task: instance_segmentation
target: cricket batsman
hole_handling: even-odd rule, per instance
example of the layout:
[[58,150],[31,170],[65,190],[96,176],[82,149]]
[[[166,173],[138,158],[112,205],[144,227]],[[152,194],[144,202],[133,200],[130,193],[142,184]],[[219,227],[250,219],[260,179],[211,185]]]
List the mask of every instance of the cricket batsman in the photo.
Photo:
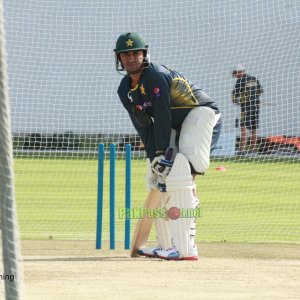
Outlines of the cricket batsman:
[[[157,183],[165,182],[168,197],[164,197],[165,201],[160,206],[169,209],[175,207],[182,209],[195,209],[199,204],[194,181],[196,175],[205,173],[209,166],[211,150],[216,146],[221,130],[221,115],[216,104],[205,92],[176,71],[150,61],[149,49],[142,36],[134,32],[127,32],[118,37],[114,51],[116,70],[124,75],[118,88],[118,95],[143,143],[147,153],[148,169],[147,188],[157,189]],[[138,250],[138,254],[150,257],[158,257],[169,260],[198,260],[198,253],[195,238],[196,233],[195,218],[179,218],[170,220],[160,219],[155,219],[158,246],[149,248],[142,248]],[[166,167],[165,152],[170,147],[176,149],[173,159],[172,167]]]

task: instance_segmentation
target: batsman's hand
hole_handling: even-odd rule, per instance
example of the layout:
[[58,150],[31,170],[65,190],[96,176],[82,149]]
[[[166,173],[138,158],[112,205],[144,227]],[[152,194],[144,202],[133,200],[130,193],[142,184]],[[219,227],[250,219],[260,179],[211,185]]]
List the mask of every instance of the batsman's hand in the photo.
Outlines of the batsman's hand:
[[158,177],[163,179],[164,180],[168,175],[171,169],[172,165],[173,162],[169,160],[166,159],[164,155],[160,155],[160,156],[154,158],[151,164],[151,168],[152,170]]
[[149,193],[150,190],[154,190],[158,189],[157,185],[158,179],[156,174],[152,172],[150,173],[152,174],[147,175],[146,178],[146,188]]
[[151,164],[149,159],[147,159],[147,167],[146,184],[146,188],[149,193],[151,191],[149,190],[154,190],[158,189],[157,185],[157,181],[158,179],[157,174],[154,173],[151,168]]

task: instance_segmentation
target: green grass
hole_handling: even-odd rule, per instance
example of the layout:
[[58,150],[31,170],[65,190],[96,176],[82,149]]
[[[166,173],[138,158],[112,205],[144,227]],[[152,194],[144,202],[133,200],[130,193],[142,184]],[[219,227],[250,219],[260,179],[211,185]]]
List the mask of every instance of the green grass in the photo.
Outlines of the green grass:
[[[275,242],[300,243],[300,167],[299,162],[223,161],[213,162],[205,176],[197,176],[198,193],[203,211],[203,216],[197,220],[197,241],[230,242]],[[97,187],[97,160],[63,159],[25,159],[15,158],[15,175],[17,204],[21,235],[22,239],[46,239],[50,237],[56,239],[93,239],[95,235]],[[143,205],[147,193],[145,189],[145,160],[132,160],[132,207],[139,207]],[[125,164],[123,160],[117,160],[116,164],[117,174],[116,207],[117,225],[117,240],[124,240],[124,220],[118,218],[118,210],[124,206],[124,182]],[[108,201],[109,190],[108,186],[109,170],[108,161],[105,165],[105,181],[103,221],[103,239],[108,239],[109,233],[109,206]],[[216,166],[222,164],[227,169],[223,172],[215,171]],[[136,221],[132,219],[132,232]],[[154,240],[154,232],[150,237]]]

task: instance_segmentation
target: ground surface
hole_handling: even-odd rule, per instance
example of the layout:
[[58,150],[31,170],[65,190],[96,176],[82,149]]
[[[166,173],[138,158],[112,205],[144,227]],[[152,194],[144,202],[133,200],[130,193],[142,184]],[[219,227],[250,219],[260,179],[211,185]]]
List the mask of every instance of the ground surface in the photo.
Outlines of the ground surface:
[[[170,297],[174,299],[300,299],[300,245],[258,244],[198,244],[201,254],[199,261],[189,262],[168,262],[157,259],[129,258],[128,251],[123,250],[94,250],[94,242],[53,241],[23,241],[22,245],[24,277],[24,299],[32,300],[39,299],[45,300],[52,299],[163,299]],[[0,293],[1,300],[3,293],[3,281],[2,279]],[[117,244],[118,249],[122,248],[123,244]]]

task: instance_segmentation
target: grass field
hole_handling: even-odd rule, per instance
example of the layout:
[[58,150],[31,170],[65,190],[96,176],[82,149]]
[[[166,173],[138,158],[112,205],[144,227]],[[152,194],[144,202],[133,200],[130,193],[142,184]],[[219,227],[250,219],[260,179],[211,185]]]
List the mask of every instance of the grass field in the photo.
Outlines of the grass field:
[[[203,212],[203,216],[197,220],[197,240],[211,242],[273,242],[300,243],[300,162],[289,162],[228,161],[226,162],[212,162],[208,172],[197,179],[198,192]],[[15,158],[15,175],[17,204],[21,235],[22,239],[41,239],[74,240],[79,239],[90,240],[95,238],[97,187],[97,160],[80,159],[25,159]],[[146,196],[145,185],[145,160],[132,160],[132,207],[138,207],[142,206]],[[117,175],[116,207],[117,227],[116,237],[120,241],[124,240],[124,220],[118,218],[118,210],[124,206],[124,182],[125,162],[118,159],[116,163]],[[103,239],[108,240],[108,224],[109,220],[108,199],[108,162],[105,164],[105,199],[103,215]],[[223,165],[227,171],[215,171],[217,165]],[[132,231],[136,221],[132,219]],[[154,239],[155,234],[153,232],[150,239]]]
[[[117,219],[117,249],[112,251],[108,250],[108,162],[106,161],[105,171],[104,240],[103,250],[95,250],[96,199],[97,195],[97,161],[84,159],[23,159],[15,158],[15,173],[17,204],[22,240],[22,250],[25,290],[22,296],[26,299],[103,299],[161,299],[171,296],[174,299],[298,299],[300,271],[299,251],[300,243],[300,180],[299,163],[278,162],[239,161],[213,162],[206,175],[197,179],[198,193],[203,211],[203,216],[197,220],[199,261],[166,261],[154,258],[129,258],[129,251],[123,249],[124,231],[124,220]],[[146,197],[145,184],[145,162],[141,160],[132,160],[132,207],[141,207]],[[116,213],[124,204],[124,160],[117,160],[117,172]],[[0,284],[0,298],[4,296],[3,280]],[[217,165],[223,165],[227,171],[216,171]],[[132,220],[132,231],[136,221],[136,220]],[[155,232],[150,237],[154,240]]]

